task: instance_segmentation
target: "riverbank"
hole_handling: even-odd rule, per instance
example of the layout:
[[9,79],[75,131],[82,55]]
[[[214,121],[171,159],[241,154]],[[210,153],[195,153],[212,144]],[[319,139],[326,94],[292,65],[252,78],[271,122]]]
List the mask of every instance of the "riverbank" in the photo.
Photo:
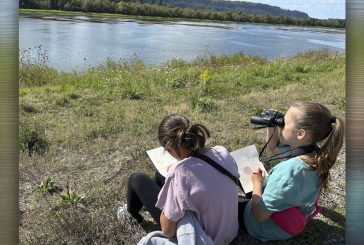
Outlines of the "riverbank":
[[129,15],[117,13],[105,13],[83,12],[71,11],[43,9],[20,9],[18,13],[25,15],[45,15],[68,16],[85,16],[97,18],[118,18],[139,20],[146,21],[156,22],[177,21],[203,22],[220,23],[229,23],[250,24],[268,26],[272,25],[273,26],[292,26],[310,28],[328,28],[332,29],[345,30],[345,27],[336,27],[313,25],[297,25],[286,23],[278,24],[280,23],[267,23],[247,21],[220,20],[209,19],[187,18],[172,17],[164,16],[165,17],[155,16]]
[[[151,16],[129,15],[122,14],[102,13],[79,12],[73,11],[51,10],[25,9],[20,9],[20,14],[24,16],[41,17],[45,17],[50,20],[53,16],[56,21],[60,17],[65,17],[70,18],[74,17],[79,21],[87,21],[86,19],[81,19],[76,17],[89,17],[95,19],[100,22],[105,21],[105,19],[121,19],[126,21],[131,20],[143,21],[153,23],[179,22],[186,22],[207,23],[205,22],[212,23],[207,26],[218,28],[222,28],[227,29],[220,24],[239,23],[244,24],[240,22],[224,21],[210,20],[201,19],[185,18],[177,18],[165,17]],[[270,24],[256,23],[247,23],[246,24],[268,25]],[[330,28],[333,29],[339,29],[337,28]],[[89,21],[93,21],[91,18]]]
[[[329,53],[326,49],[298,55],[289,59],[278,59],[270,61],[238,53],[232,56],[212,56],[189,63],[175,60],[158,67],[145,66],[140,60],[117,63],[111,61],[101,66],[82,72],[59,72],[40,64],[20,64],[20,147],[19,166],[20,212],[20,240],[25,244],[93,243],[98,244],[135,244],[146,232],[138,226],[128,221],[116,221],[116,210],[125,200],[127,178],[132,172],[141,171],[152,175],[154,170],[144,151],[159,146],[156,137],[157,127],[162,117],[170,113],[179,113],[185,115],[193,121],[207,125],[213,131],[209,145],[223,145],[231,151],[253,143],[262,148],[265,137],[264,130],[253,131],[249,121],[250,117],[259,113],[265,108],[274,108],[285,112],[293,101],[315,101],[326,104],[337,117],[345,118],[345,94],[344,90],[345,56]],[[323,244],[331,237],[338,237],[339,243],[343,239],[345,220],[345,155],[344,150],[334,169],[331,189],[322,195],[323,214],[311,221],[304,232],[284,244]],[[240,235],[238,240],[257,244],[257,241],[245,235]],[[149,221],[147,231],[155,229],[155,225]]]

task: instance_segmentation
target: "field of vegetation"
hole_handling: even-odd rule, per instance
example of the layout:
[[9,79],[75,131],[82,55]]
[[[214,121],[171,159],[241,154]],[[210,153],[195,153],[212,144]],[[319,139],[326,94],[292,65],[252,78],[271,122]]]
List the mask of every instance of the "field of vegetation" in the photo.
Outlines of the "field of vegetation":
[[[20,238],[22,244],[134,244],[148,232],[157,228],[145,212],[145,216],[149,220],[148,225],[142,228],[130,221],[117,221],[116,211],[126,200],[126,183],[130,174],[137,171],[153,174],[154,168],[144,151],[158,146],[157,127],[163,117],[171,113],[183,114],[193,121],[205,124],[213,133],[208,145],[221,145],[233,150],[255,143],[259,149],[264,145],[265,130],[253,130],[249,118],[267,108],[274,108],[285,112],[294,101],[315,101],[327,105],[337,117],[345,118],[345,56],[331,53],[326,50],[312,51],[285,59],[266,60],[239,53],[229,56],[206,56],[189,63],[175,59],[159,67],[147,66],[140,60],[120,62],[107,61],[104,65],[81,72],[62,73],[46,66],[47,55],[37,46],[39,58],[37,62],[29,62],[27,51],[20,53],[19,88],[20,131],[19,146],[21,150],[19,158],[20,212]],[[322,214],[310,222],[302,234],[283,243],[286,244],[343,244],[345,221],[345,164],[343,151],[332,174],[333,179],[329,190],[323,194],[321,204],[324,208]],[[244,243],[259,244],[259,242],[245,234],[240,234],[233,244]],[[270,244],[281,244],[275,241]]]

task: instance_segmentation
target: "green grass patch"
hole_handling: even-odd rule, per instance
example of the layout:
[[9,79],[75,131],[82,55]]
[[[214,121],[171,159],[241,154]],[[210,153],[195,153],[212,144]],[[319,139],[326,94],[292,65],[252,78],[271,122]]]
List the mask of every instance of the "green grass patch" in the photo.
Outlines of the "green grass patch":
[[20,121],[19,130],[19,147],[21,151],[27,153],[30,157],[34,154],[44,155],[48,149],[49,147],[49,142],[45,134],[45,129],[41,126],[38,125],[34,122],[26,122]]
[[[148,66],[136,59],[132,63],[108,61],[103,65],[81,72],[64,73],[55,71],[47,78],[48,66],[40,62],[42,69],[24,64],[32,76],[21,70],[19,74],[21,81],[19,92],[20,123],[19,142],[21,151],[19,156],[20,180],[20,205],[21,215],[20,238],[22,243],[37,244],[77,244],[84,243],[107,244],[135,244],[146,233],[134,223],[116,221],[116,210],[126,199],[126,184],[130,174],[137,171],[145,172],[152,176],[154,169],[144,151],[158,146],[157,129],[162,118],[171,113],[183,114],[193,121],[205,124],[213,132],[208,145],[222,145],[232,151],[250,144],[256,144],[259,149],[265,144],[265,130],[253,130],[249,117],[260,114],[263,109],[274,108],[283,112],[295,101],[315,101],[327,105],[336,117],[345,118],[345,56],[329,53],[326,49],[297,55],[296,57],[269,61],[239,53],[229,56],[212,56],[202,57],[190,63],[178,60],[172,60],[158,67]],[[312,244],[325,240],[329,233],[342,234],[342,228],[340,224],[321,219],[311,221],[308,230],[290,242]],[[57,206],[60,195],[40,195],[31,190],[50,177],[58,186],[72,186],[72,192],[64,196],[67,208],[52,210],[50,206]],[[344,209],[335,209],[336,214],[344,216]],[[46,189],[52,187],[49,181],[44,184]],[[83,209],[77,208],[78,201],[84,205]]]

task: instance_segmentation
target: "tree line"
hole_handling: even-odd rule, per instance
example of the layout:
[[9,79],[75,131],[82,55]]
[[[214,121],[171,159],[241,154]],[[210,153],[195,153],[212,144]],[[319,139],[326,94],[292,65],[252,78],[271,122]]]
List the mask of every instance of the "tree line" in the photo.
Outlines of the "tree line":
[[201,9],[186,7],[187,8],[166,6],[164,2],[166,0],[154,0],[150,3],[144,3],[143,0],[126,0],[122,1],[112,0],[20,0],[19,4],[21,8],[41,9],[55,9],[69,11],[91,12],[100,13],[110,13],[130,15],[153,16],[163,17],[199,19],[225,21],[231,21],[255,23],[278,24],[304,26],[316,26],[340,28],[345,28],[345,19],[331,19],[325,20],[313,18],[302,18],[283,16],[274,16],[270,14],[251,14],[241,11],[221,11]]
[[[275,16],[285,16],[292,17],[305,18],[309,17],[306,13],[299,11],[282,9],[282,8],[265,4],[241,1],[215,0],[164,0],[163,4],[168,6],[179,7],[187,8],[187,7],[200,9],[220,11],[230,11],[234,12],[239,11],[245,12],[251,14],[258,14],[262,15],[265,14],[269,14]],[[143,0],[143,3],[148,3],[152,4],[155,3],[155,0]]]

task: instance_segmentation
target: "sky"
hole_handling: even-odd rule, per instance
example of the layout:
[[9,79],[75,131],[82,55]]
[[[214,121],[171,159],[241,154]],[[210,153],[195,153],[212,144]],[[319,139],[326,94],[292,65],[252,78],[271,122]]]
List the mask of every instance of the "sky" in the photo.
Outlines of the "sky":
[[[274,6],[277,6],[284,9],[295,10],[301,11],[307,13],[310,17],[315,18],[321,19],[336,18],[345,19],[345,0],[246,0],[247,2],[251,2],[267,4]],[[240,1],[238,0],[231,0],[234,1]]]

